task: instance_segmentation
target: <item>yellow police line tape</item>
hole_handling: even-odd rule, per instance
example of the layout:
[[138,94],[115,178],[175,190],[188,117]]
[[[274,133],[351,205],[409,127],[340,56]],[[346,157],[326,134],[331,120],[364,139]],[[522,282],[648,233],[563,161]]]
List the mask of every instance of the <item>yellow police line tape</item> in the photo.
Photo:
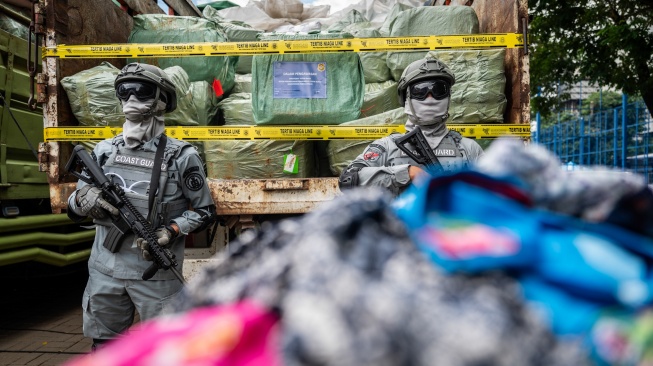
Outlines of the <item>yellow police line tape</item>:
[[341,52],[367,52],[413,50],[426,50],[468,48],[511,48],[522,47],[524,43],[523,35],[515,33],[494,34],[398,37],[376,38],[350,38],[326,40],[286,40],[243,42],[215,42],[193,43],[155,44],[109,44],[87,45],[58,45],[54,47],[43,47],[42,57],[75,58],[100,58],[113,57],[117,58],[134,57],[168,57],[191,56],[219,56],[308,53]]
[[[168,136],[187,141],[235,140],[369,140],[381,138],[394,133],[404,133],[406,128],[402,125],[370,126],[321,126],[224,126],[200,127],[166,126],[165,130]],[[61,141],[87,141],[102,140],[116,136],[122,131],[122,127],[49,127],[44,129],[44,141],[48,142]],[[481,139],[486,138],[495,138],[506,135],[525,138],[530,137],[530,125],[502,124],[449,124],[449,128],[459,132],[466,137]]]

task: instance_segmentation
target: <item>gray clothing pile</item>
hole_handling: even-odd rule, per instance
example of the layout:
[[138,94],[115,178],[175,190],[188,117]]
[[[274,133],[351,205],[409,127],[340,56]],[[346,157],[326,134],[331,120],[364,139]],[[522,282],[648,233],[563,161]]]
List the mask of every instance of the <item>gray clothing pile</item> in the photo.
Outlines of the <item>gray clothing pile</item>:
[[584,354],[575,344],[559,343],[535,314],[525,306],[515,281],[503,275],[492,275],[483,277],[445,276],[432,265],[409,239],[403,225],[390,210],[391,195],[377,188],[352,189],[346,194],[297,220],[289,220],[263,226],[261,232],[246,232],[186,287],[171,310],[179,312],[214,304],[228,304],[244,299],[253,300],[279,312],[282,337],[280,344],[285,365],[374,365],[584,365]]

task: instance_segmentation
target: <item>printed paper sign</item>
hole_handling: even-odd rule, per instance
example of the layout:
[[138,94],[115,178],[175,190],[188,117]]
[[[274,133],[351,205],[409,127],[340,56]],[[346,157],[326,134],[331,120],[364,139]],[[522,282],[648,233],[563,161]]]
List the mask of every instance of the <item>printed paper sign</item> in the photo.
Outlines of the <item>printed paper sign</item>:
[[327,98],[326,69],[326,62],[284,62],[278,61],[273,63],[273,99],[289,99],[312,98],[324,99]]

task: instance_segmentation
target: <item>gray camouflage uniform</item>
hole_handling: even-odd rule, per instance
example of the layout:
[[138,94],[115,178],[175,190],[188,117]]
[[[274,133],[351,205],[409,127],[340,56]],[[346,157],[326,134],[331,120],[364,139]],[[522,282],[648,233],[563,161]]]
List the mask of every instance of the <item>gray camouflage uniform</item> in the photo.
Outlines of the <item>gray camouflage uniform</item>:
[[[88,264],[91,275],[83,299],[85,335],[97,339],[113,339],[132,324],[134,318],[133,311],[135,307],[142,320],[156,316],[170,299],[181,290],[182,284],[176,279],[171,271],[159,270],[148,282],[141,279],[144,272],[153,263],[144,259],[141,250],[136,244],[136,236],[132,233],[125,236],[118,252],[112,253],[103,245],[111,224],[110,219],[95,220],[96,234]],[[195,148],[190,144],[168,137],[159,184],[159,192],[163,192],[162,197],[157,195],[154,206],[158,212],[152,219],[153,228],[173,222],[180,228],[180,235],[168,245],[180,264],[177,268],[181,273],[184,254],[184,243],[186,235],[201,226],[214,213],[210,212],[214,203],[207,185],[202,162]],[[95,148],[93,154],[109,179],[123,187],[127,196],[144,217],[148,217],[148,191],[154,158],[160,135],[136,149],[127,149],[121,134],[114,138],[100,142]],[[76,192],[69,197],[69,215],[74,218],[77,207],[75,199],[77,191],[87,184],[80,180]]]
[[[361,168],[358,172],[358,186],[380,186],[388,189],[395,195],[399,194],[411,183],[408,172],[410,165],[424,168],[396,146],[395,139],[403,135],[395,134],[375,141],[368,146],[344,171],[354,168]],[[458,132],[449,130],[444,137],[429,136],[429,126],[421,126],[422,130],[434,152],[446,172],[460,169],[477,160],[483,153],[482,148],[472,139],[462,137]],[[409,124],[406,129],[411,129]]]

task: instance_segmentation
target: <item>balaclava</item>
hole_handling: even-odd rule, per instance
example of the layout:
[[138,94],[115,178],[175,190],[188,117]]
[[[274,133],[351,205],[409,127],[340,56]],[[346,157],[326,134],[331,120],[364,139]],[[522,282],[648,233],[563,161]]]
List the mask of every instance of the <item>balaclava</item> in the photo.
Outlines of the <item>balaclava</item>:
[[[123,135],[125,142],[126,148],[134,149],[163,133],[165,129],[163,115],[166,106],[164,102],[154,103],[153,99],[142,101],[138,100],[133,94],[127,101],[122,101],[123,111],[126,117],[126,121],[123,126]],[[151,111],[152,107],[155,110]]]
[[405,112],[408,116],[408,120],[405,125],[407,131],[411,131],[415,125],[420,127],[430,146],[435,150],[442,140],[448,134],[448,129],[445,123],[448,117],[448,110],[451,96],[438,101],[429,94],[426,99],[422,101],[410,98],[410,93],[408,90],[405,106]]

